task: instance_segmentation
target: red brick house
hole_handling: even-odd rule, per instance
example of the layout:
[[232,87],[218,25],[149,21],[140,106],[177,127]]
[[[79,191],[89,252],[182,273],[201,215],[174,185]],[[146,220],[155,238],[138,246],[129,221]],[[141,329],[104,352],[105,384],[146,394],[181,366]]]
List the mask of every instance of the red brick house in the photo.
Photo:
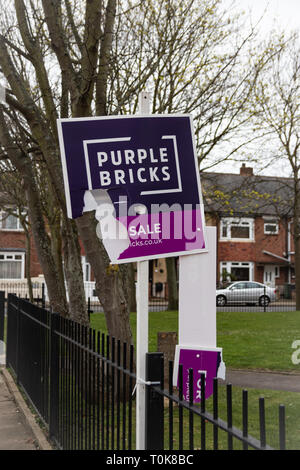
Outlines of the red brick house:
[[265,283],[274,286],[293,282],[294,278],[293,255],[293,243],[291,230],[292,186],[292,180],[288,178],[255,176],[252,169],[243,165],[238,174],[202,173],[201,178],[207,224],[217,226],[217,277],[219,283],[226,280],[251,280]]
[[[1,209],[0,214],[0,280],[22,280],[26,278],[26,236],[19,219],[13,215],[10,215]],[[41,269],[32,237],[31,236],[30,241],[31,260],[30,258],[30,277],[38,277],[41,273]]]
[[[3,207],[0,211],[0,290],[4,290],[7,292],[14,292],[21,295],[28,295],[28,286],[27,281],[28,271],[33,284],[33,292],[35,296],[41,296],[44,278],[35,247],[32,235],[26,241],[26,234],[18,217],[12,215],[8,209],[7,201],[4,197],[6,203],[1,202]],[[87,297],[92,297],[94,283],[90,281],[92,276],[90,266],[85,257],[82,248],[82,263],[84,280]],[[30,243],[30,260],[28,260],[28,243]]]

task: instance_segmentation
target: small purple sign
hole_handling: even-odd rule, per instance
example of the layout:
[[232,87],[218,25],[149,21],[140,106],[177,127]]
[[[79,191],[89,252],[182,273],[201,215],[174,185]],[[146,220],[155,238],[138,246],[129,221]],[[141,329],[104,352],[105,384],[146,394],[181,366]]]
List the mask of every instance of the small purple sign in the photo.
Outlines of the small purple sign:
[[[218,370],[222,360],[221,350],[188,349],[182,349],[179,350],[178,365],[183,365],[183,396],[186,401],[189,401],[189,369],[193,369],[193,402],[197,403],[201,401],[201,375],[205,374],[205,399],[209,398],[213,392],[213,379],[218,376]],[[179,388],[179,378],[177,374],[177,385]]]
[[[142,115],[140,116],[107,116],[91,118],[58,119],[58,128],[68,213],[70,218],[78,218],[86,211],[95,210],[104,244],[113,263],[119,263],[194,253],[205,251],[204,216],[197,157],[196,158],[191,115]],[[111,239],[115,242],[112,249]],[[102,210],[105,205],[106,213]]]

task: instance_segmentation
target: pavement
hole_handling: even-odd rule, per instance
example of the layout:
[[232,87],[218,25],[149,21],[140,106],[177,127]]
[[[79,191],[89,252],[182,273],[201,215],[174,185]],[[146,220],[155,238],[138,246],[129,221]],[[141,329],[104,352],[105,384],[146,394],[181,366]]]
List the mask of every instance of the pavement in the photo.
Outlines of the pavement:
[[300,393],[300,369],[298,373],[289,372],[281,373],[268,371],[254,370],[243,370],[227,369],[225,382],[220,380],[221,384],[231,383],[232,385],[244,388],[267,389],[281,391],[296,392]]
[[0,450],[36,450],[37,448],[35,437],[31,430],[24,421],[23,416],[19,408],[16,404],[10,391],[7,386],[2,374],[0,376]]
[[5,366],[5,344],[0,340],[0,451],[5,450],[15,451],[20,450],[27,450],[31,451],[42,450],[53,450],[48,441],[46,436],[36,421],[34,415],[29,408],[19,390],[12,377]]

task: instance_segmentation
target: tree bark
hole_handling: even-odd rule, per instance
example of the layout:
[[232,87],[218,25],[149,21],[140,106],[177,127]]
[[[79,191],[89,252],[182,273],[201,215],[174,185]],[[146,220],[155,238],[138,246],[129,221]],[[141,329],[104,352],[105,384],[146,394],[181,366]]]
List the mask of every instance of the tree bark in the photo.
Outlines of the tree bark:
[[167,276],[168,292],[168,310],[177,310],[178,308],[178,296],[177,275],[176,262],[176,258],[172,257],[168,258],[166,258]]
[[130,263],[128,267],[128,277],[127,275],[128,283],[128,300],[129,308],[130,312],[136,312],[137,308],[136,301],[136,277],[135,275],[136,271],[136,267],[135,263]]
[[25,230],[25,240],[26,252],[25,257],[26,255],[26,264],[25,262],[26,268],[25,267],[26,272],[26,276],[30,302],[34,302],[33,290],[31,278],[31,239],[28,230]]
[[66,317],[68,316],[68,309],[65,295],[58,277],[54,260],[52,255],[50,239],[46,231],[43,214],[39,197],[39,193],[32,170],[30,160],[28,156],[18,149],[12,140],[6,125],[5,119],[3,113],[1,105],[0,108],[0,137],[2,144],[6,147],[10,159],[17,169],[23,178],[31,226],[38,255],[43,271],[47,285],[50,301],[52,306],[55,311]]
[[133,341],[130,325],[130,319],[128,305],[124,289],[124,273],[119,265],[111,265],[104,247],[102,243],[96,235],[96,228],[97,222],[94,216],[94,212],[87,212],[76,220],[80,237],[83,243],[88,262],[90,263],[96,279],[95,287],[96,291],[104,310],[108,331],[110,335],[131,345]]
[[70,316],[73,320],[87,326],[89,325],[89,320],[85,298],[81,256],[81,250],[78,238],[78,234],[76,225],[74,221],[69,219],[63,221],[62,228],[63,234],[62,238],[63,242],[64,268],[68,289]]
[[293,218],[294,216],[293,225],[293,230],[294,248],[295,256],[294,254],[295,266],[295,279],[296,301],[296,310],[300,310],[300,190],[298,177],[298,173],[299,172],[295,171],[294,176],[294,211]]

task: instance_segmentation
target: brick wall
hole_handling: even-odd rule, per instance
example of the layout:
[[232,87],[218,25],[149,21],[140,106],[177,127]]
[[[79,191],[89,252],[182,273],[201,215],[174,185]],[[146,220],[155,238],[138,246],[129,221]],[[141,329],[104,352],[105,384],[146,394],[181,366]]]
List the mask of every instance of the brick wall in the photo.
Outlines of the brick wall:
[[[12,251],[15,249],[21,249],[25,250],[26,245],[25,240],[25,236],[24,232],[20,231],[6,231],[0,230],[0,249],[9,249]],[[40,274],[42,274],[42,270],[38,259],[35,247],[33,240],[33,237],[31,237],[31,268],[30,277],[36,277]]]
[[281,257],[285,257],[287,252],[287,227],[284,221],[279,221],[279,227],[278,234],[264,234],[264,219],[260,217],[255,219],[255,256],[256,262],[272,263],[276,262],[276,258],[270,256],[263,253],[264,250],[275,254]]
[[[265,221],[263,217],[256,217],[254,225],[254,241],[220,241],[220,224],[210,216],[209,225],[217,225],[217,276],[219,281],[220,266],[220,262],[224,261],[249,262],[254,262],[254,279],[259,282],[264,282],[264,265],[270,264],[280,266],[279,276],[276,280],[276,284],[283,284],[288,282],[288,264],[276,257],[263,253],[264,250],[283,258],[287,256],[288,248],[287,240],[288,234],[288,226],[287,221],[283,220],[279,222],[279,227],[278,234],[264,234],[264,225]],[[293,251],[293,241],[291,240],[290,250]],[[293,262],[293,255],[291,259]]]

